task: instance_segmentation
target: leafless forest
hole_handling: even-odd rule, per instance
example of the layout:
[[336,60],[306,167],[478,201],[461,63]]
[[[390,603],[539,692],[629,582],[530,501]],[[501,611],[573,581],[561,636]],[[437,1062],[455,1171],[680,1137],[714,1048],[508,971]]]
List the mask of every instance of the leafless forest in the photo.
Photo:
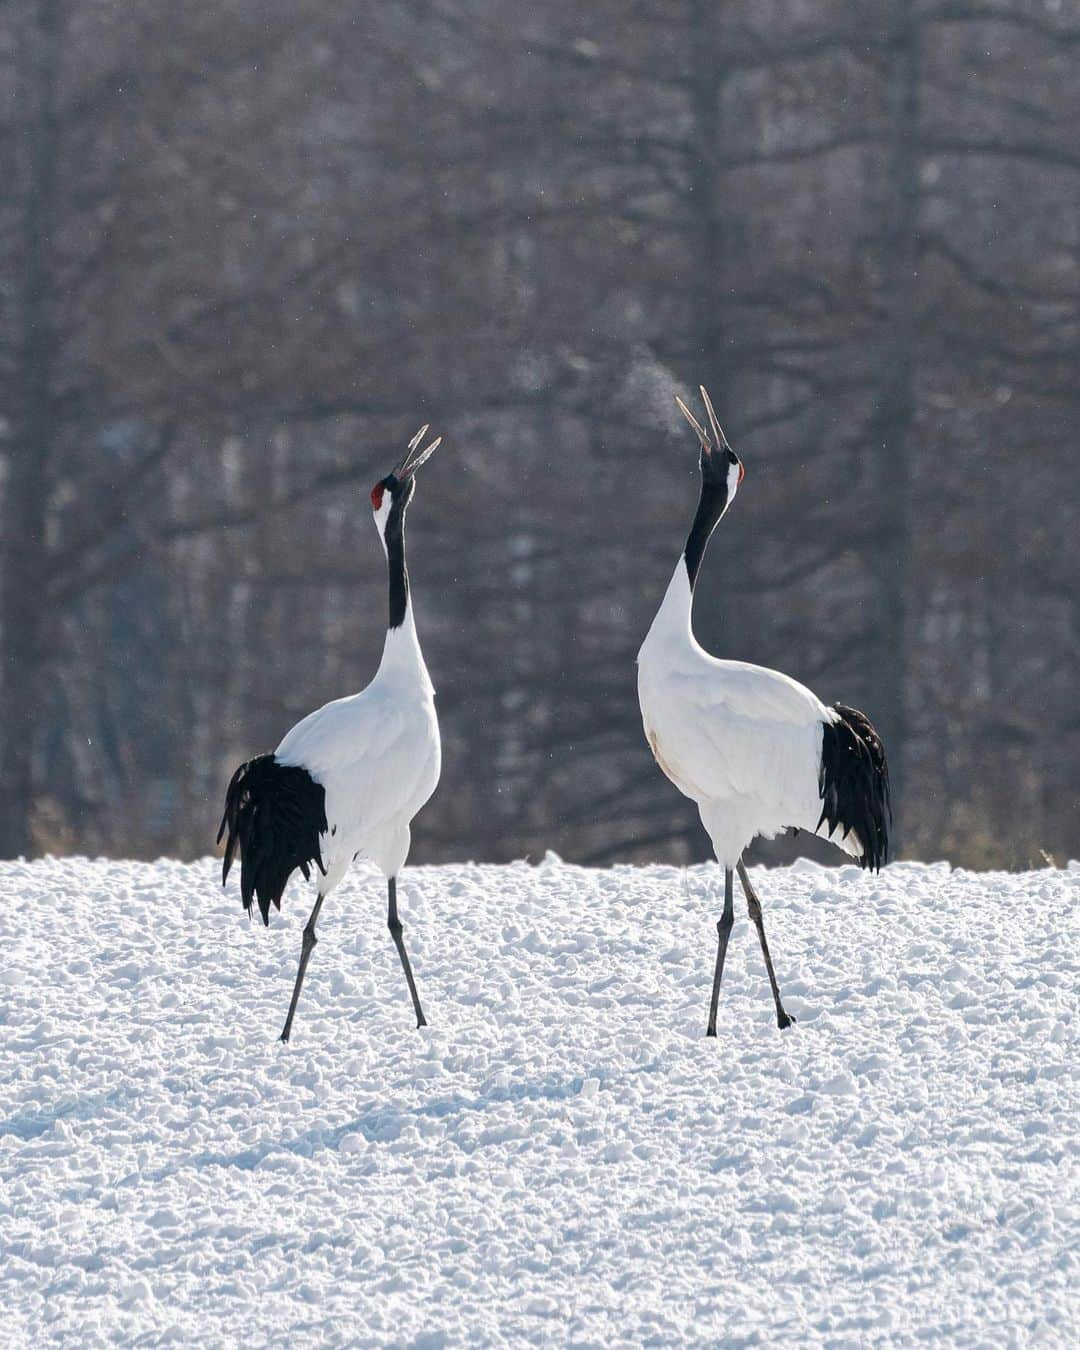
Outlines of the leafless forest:
[[[8,0],[0,9],[0,856],[47,851],[197,855],[211,849],[226,779],[239,758],[273,746],[298,715],[369,680],[385,636],[385,567],[367,496],[422,421],[445,437],[409,512],[410,572],[445,738],[443,785],[415,825],[413,860],[533,858],[549,847],[582,862],[707,856],[695,810],[658,773],[641,736],[633,660],[681,547],[697,496],[696,446],[671,397],[706,382],[748,476],[706,559],[695,617],[700,638],[714,652],[775,666],[873,716],[891,753],[900,855],[1015,867],[1080,853],[1080,533],[1076,457],[1080,403],[1080,12],[1075,0],[533,0],[401,0],[379,6],[267,0],[170,7],[139,0]],[[778,841],[759,856],[784,858],[803,841]]]

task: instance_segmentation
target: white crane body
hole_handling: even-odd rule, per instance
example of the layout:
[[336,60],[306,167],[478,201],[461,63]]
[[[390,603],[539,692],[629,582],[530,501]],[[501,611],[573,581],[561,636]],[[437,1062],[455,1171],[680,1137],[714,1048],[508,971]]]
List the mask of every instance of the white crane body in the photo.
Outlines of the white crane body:
[[[771,838],[792,828],[818,833],[823,805],[819,781],[824,729],[840,716],[803,685],[781,672],[743,662],[718,659],[702,649],[690,627],[692,592],[685,564],[681,558],[662,604],[638,655],[638,691],[645,735],[660,768],[684,795],[695,801],[719,863],[733,869],[753,837]],[[836,831],[832,841],[856,858],[863,850],[856,834],[850,829],[846,836]],[[821,833],[828,838],[827,826],[821,822]]]
[[638,693],[644,731],[657,764],[683,794],[696,802],[715,855],[725,872],[725,905],[721,921],[707,1035],[715,1036],[719,989],[733,916],[733,876],[738,872],[760,940],[781,1030],[794,1022],[783,1008],[765,934],[761,907],[742,862],[743,850],[757,837],[770,838],[794,827],[829,839],[865,867],[878,869],[888,856],[889,777],[880,738],[863,713],[843,705],[826,706],[812,691],[785,674],[759,666],[713,657],[698,644],[692,629],[693,586],[711,533],[730,505],[744,476],[743,466],[721,431],[706,390],[701,389],[713,436],[709,435],[680,398],[678,405],[699,436],[702,484],[698,508],[685,546],[663,600],[638,655]]
[[433,689],[419,645],[409,602],[405,624],[388,632],[382,660],[374,679],[361,692],[332,701],[302,719],[285,736],[273,754],[281,765],[303,767],[325,791],[327,828],[320,836],[320,848],[325,874],[317,883],[324,894],[337,885],[356,856],[370,859],[388,878],[396,875],[408,858],[411,821],[434,793],[441,771],[441,745]]
[[441,771],[441,744],[433,690],[417,636],[405,560],[404,517],[415,487],[414,474],[439,445],[439,439],[417,453],[426,426],[413,439],[399,466],[371,490],[371,504],[388,565],[389,619],[381,662],[373,679],[361,692],[332,701],[303,718],[283,738],[275,751],[241,764],[229,785],[219,839],[228,834],[223,867],[223,885],[238,850],[241,856],[241,895],[249,916],[257,899],[265,925],[272,905],[280,910],[282,894],[294,869],[316,879],[317,899],[304,933],[299,972],[281,1040],[288,1040],[307,965],[316,942],[315,925],[325,896],[339,884],[356,856],[373,861],[388,880],[388,923],[406,976],[419,1027],[425,1024],[397,913],[396,878],[409,853],[412,820],[435,791]]

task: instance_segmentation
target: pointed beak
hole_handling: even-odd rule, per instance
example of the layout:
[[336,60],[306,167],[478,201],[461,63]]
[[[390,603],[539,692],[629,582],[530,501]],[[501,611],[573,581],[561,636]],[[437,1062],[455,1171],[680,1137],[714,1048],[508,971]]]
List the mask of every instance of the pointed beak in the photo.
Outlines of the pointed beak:
[[708,453],[711,449],[708,434],[680,397],[676,395],[675,400],[679,408],[698,436],[701,444],[702,451]]
[[424,424],[409,443],[405,456],[393,472],[394,476],[400,481],[404,481],[415,473],[431,456],[441,443],[442,437],[438,437],[422,450],[418,449],[429,428],[428,424]]
[[716,441],[718,447],[730,450],[730,447],[716,417],[712,403],[708,393],[703,385],[699,387]]
[[730,451],[730,447],[716,417],[711,400],[704,386],[699,386],[712,430],[712,438],[679,396],[675,395],[675,400],[680,410],[698,435],[703,453],[709,454],[715,449],[725,449]]

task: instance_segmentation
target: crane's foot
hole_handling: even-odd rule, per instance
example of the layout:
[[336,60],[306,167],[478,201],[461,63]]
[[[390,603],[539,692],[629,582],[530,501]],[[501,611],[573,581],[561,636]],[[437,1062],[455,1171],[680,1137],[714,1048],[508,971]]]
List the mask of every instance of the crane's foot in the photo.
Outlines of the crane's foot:
[[797,1019],[793,1016],[788,1014],[783,1010],[779,1010],[777,1017],[777,1024],[779,1029],[783,1030],[797,1023]]

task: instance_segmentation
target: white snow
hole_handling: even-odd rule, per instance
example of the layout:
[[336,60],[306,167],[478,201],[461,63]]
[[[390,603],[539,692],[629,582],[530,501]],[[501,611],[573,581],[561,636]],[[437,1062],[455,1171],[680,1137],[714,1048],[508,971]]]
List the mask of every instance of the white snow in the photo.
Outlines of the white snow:
[[298,883],[268,931],[243,919],[238,897],[217,885],[218,865],[61,860],[0,864],[0,1293],[5,1345],[128,1343],[457,1345],[468,1343],[946,1344],[953,1346],[1080,1343],[1077,1295],[1078,866],[1009,876],[899,863],[878,877],[806,864],[753,874],[793,1029],[779,1034],[754,933],[740,914],[729,951],[717,1041],[703,1038],[723,880],[715,867],[584,870],[548,858],[541,866],[408,868],[399,887],[407,940],[431,1027],[418,1034],[385,918],[381,879],[360,865],[327,900],[291,1046],[278,1044],[311,895]]

